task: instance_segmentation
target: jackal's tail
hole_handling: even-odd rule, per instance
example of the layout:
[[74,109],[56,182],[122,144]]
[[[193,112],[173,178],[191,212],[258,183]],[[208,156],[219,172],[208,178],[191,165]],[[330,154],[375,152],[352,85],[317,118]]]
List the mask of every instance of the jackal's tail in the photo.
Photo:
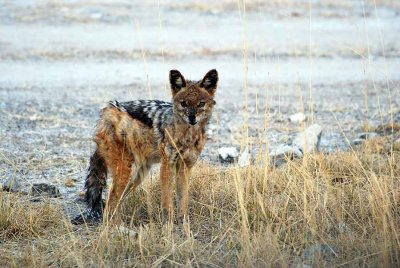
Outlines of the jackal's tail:
[[86,221],[97,221],[101,220],[104,207],[104,202],[102,199],[102,194],[103,190],[106,186],[107,171],[107,167],[104,158],[102,157],[97,149],[91,157],[87,176],[85,182],[85,187],[86,191],[85,196],[85,200],[87,204],[87,209],[81,214],[75,217],[71,222],[75,224],[80,224]]

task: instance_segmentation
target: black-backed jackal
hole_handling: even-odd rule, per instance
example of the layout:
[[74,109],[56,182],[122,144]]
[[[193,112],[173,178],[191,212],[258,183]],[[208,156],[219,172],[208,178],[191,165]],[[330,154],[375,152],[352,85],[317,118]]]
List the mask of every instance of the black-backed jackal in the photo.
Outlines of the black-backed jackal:
[[172,93],[172,102],[167,102],[156,100],[139,100],[127,102],[112,101],[102,111],[94,139],[97,145],[96,149],[90,160],[90,165],[85,183],[85,197],[88,207],[82,214],[77,216],[72,222],[76,224],[101,219],[104,205],[102,199],[102,193],[106,186],[106,179],[109,172],[112,177],[112,184],[105,208],[109,218],[117,214],[119,204],[129,192],[133,191],[138,187],[150,170],[153,163],[161,163],[160,174],[162,189],[162,204],[164,220],[171,219],[172,206],[171,193],[171,180],[176,179],[177,213],[179,220],[186,216],[188,205],[188,188],[190,171],[196,162],[205,144],[206,138],[206,126],[211,116],[215,102],[213,98],[217,88],[218,78],[218,72],[214,69],[208,72],[201,81],[186,80],[178,70],[171,70],[169,76]]

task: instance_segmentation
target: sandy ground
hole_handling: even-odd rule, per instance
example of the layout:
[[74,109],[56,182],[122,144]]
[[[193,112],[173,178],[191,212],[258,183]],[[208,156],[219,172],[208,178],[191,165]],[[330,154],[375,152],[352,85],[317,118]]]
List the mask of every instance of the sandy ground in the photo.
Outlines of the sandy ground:
[[[266,147],[271,148],[289,139],[304,126],[287,122],[290,115],[304,110],[310,119],[306,124],[317,123],[324,128],[320,149],[329,152],[348,148],[347,141],[355,138],[365,125],[373,126],[390,120],[391,115],[399,112],[400,102],[400,5],[395,1],[377,1],[377,7],[370,1],[317,1],[246,1],[246,7],[238,1],[184,1],[169,2],[112,0],[94,1],[27,1],[0,1],[0,179],[4,180],[12,176],[19,178],[26,186],[37,181],[57,184],[65,198],[72,200],[77,198],[94,144],[91,139],[99,111],[109,99],[127,100],[149,98],[168,100],[171,96],[167,84],[168,70],[177,68],[188,78],[199,79],[210,69],[215,68],[220,72],[220,84],[216,100],[218,104],[209,132],[210,136],[202,158],[217,163],[217,149],[222,146],[240,146],[244,144],[247,127],[253,154]],[[75,180],[74,186],[64,187],[66,180]]]

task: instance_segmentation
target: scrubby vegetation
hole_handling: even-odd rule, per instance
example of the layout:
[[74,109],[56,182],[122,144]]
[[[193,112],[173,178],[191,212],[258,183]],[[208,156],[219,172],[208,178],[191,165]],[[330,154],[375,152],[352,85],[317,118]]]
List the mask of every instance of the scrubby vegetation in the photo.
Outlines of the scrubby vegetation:
[[399,239],[400,223],[400,152],[380,139],[368,141],[360,150],[330,154],[312,154],[299,161],[290,162],[279,169],[267,165],[257,164],[243,168],[234,167],[226,169],[205,163],[198,164],[191,182],[190,224],[182,225],[162,225],[160,219],[160,190],[157,176],[151,179],[125,203],[126,226],[137,232],[137,236],[130,236],[105,223],[98,226],[72,226],[63,212],[51,199],[38,203],[30,202],[27,197],[0,192],[0,266],[22,267],[73,266],[83,267],[94,266],[211,266],[306,267],[300,265],[331,266],[395,267],[400,264],[400,243]]

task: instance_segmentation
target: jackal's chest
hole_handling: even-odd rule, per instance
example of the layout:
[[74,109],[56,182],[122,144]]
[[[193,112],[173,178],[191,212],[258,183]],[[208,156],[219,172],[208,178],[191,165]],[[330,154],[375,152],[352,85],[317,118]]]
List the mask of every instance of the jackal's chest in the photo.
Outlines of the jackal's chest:
[[197,160],[205,144],[205,135],[202,129],[191,128],[193,129],[188,129],[184,131],[175,132],[173,137],[169,137],[168,142],[168,150],[167,150],[171,160],[174,161],[181,159],[189,166],[192,166]]
[[179,146],[177,147],[183,150],[200,149],[200,151],[203,147],[205,138],[204,131],[201,129],[194,128],[190,128],[185,131],[178,132],[174,139],[175,143]]

